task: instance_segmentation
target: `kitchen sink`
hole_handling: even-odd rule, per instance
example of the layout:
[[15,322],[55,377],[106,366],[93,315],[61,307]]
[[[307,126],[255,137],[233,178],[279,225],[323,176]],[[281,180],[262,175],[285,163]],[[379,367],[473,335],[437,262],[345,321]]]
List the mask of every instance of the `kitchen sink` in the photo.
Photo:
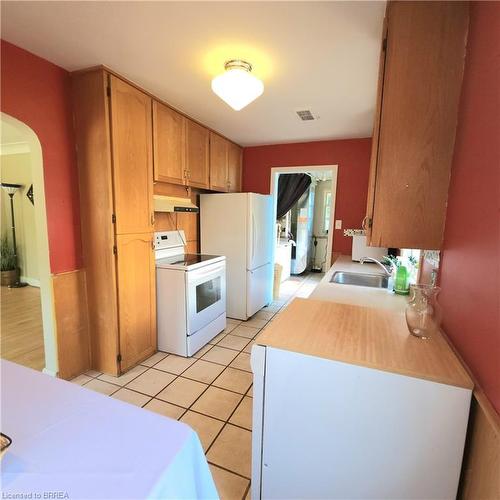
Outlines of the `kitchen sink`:
[[379,274],[368,274],[337,271],[331,276],[330,282],[338,284],[342,284],[360,286],[379,288],[387,288],[389,277]]

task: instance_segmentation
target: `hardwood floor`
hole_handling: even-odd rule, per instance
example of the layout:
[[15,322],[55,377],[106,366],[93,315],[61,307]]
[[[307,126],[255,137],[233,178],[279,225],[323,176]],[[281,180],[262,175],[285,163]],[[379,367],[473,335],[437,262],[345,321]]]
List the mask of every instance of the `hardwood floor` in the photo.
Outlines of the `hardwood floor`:
[[11,289],[2,286],[0,290],[1,302],[1,330],[0,334],[1,356],[3,358],[40,371],[44,368],[45,362],[40,294],[39,288],[29,286],[24,288]]

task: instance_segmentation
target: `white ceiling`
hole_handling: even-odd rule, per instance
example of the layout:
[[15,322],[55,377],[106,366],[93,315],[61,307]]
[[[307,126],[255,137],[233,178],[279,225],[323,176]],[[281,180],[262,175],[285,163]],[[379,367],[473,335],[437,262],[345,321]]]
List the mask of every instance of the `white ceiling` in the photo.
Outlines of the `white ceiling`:
[[[100,64],[107,65],[186,113],[243,145],[370,136],[375,102],[379,49],[385,2],[342,1],[336,2],[181,2],[1,1],[1,36],[5,39],[71,71]],[[239,112],[235,112],[210,91],[210,80],[222,71],[225,59],[244,58],[253,64],[255,74],[265,82],[264,95]],[[293,110],[309,108],[321,118],[313,122],[301,122]]]

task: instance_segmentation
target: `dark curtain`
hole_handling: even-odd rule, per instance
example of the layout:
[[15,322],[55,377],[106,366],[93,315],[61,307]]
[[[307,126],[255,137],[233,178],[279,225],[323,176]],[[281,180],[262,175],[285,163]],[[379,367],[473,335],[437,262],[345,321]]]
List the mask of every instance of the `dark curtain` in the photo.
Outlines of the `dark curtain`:
[[306,174],[280,174],[278,182],[277,216],[278,219],[284,216],[294,205],[308,188],[311,182],[310,176]]

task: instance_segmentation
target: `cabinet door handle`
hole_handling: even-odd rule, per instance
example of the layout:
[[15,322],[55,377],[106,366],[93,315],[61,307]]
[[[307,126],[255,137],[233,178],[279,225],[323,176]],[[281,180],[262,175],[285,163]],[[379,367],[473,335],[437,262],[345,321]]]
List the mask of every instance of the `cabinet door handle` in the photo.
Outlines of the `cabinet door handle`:
[[151,225],[154,226],[155,221],[154,214],[153,212],[151,215]]

